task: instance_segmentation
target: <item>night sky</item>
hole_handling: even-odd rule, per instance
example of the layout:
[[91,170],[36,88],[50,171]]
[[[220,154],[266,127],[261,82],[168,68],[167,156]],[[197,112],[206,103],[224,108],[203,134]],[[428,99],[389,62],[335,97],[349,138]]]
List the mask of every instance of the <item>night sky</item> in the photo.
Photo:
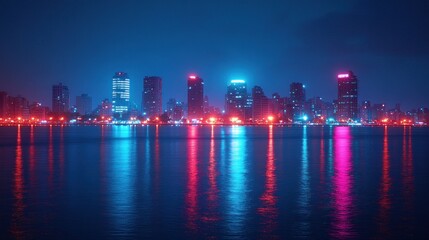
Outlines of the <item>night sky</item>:
[[263,86],[266,96],[276,92],[283,96],[289,96],[289,84],[294,81],[303,82],[307,87],[307,97],[319,96],[331,102],[336,96],[336,74],[350,69],[359,77],[359,102],[368,99],[374,102],[385,102],[391,107],[399,101],[405,109],[429,105],[429,1],[360,0],[352,1],[336,0],[312,1],[308,0],[282,1],[219,1],[105,1],[25,1],[1,0],[0,5],[0,89],[12,95],[22,95],[33,101],[37,100],[50,107],[51,84],[62,82],[69,86],[72,105],[76,95],[87,93],[93,96],[94,107],[104,98],[111,98],[111,80],[115,71],[126,71],[131,78],[132,100],[140,107],[143,76],[157,75],[163,77],[163,96],[164,106],[169,97],[186,100],[186,79],[188,74],[197,73],[205,80],[205,91],[212,104],[223,108],[226,86],[229,80],[238,78],[247,80],[249,89],[255,85]]

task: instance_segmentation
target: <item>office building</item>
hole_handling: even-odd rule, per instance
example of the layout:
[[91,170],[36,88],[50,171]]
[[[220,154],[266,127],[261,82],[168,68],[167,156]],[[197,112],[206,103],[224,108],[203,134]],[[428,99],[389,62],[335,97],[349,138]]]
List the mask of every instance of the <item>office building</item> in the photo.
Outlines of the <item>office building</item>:
[[52,90],[52,112],[57,114],[61,113],[65,113],[69,112],[70,105],[69,94],[69,90],[67,86],[66,86],[61,83],[57,84],[59,85],[53,85]]
[[290,102],[292,105],[292,111],[291,116],[292,114],[293,121],[301,121],[303,120],[305,115],[305,111],[304,107],[306,99],[305,91],[305,87],[306,86],[301,83],[297,82],[294,82],[290,84]]
[[225,111],[228,117],[237,117],[242,120],[246,119],[245,118],[245,109],[247,102],[247,94],[248,96],[246,82],[243,80],[231,80],[231,81],[227,88],[227,92],[225,98]]
[[130,107],[130,80],[127,73],[123,72],[116,72],[112,80],[112,109],[113,113],[121,117],[123,113],[128,112]]
[[159,117],[163,113],[162,110],[162,78],[155,76],[146,76],[143,81],[142,106],[143,115],[150,118]]
[[6,92],[2,91],[0,91],[0,118],[6,118],[8,114],[8,96]]
[[348,73],[343,73],[338,75],[338,104],[337,121],[341,122],[358,121],[358,111],[359,113],[358,104],[358,81],[357,77],[350,70]]
[[264,93],[262,88],[259,86],[254,86],[252,90],[252,100],[253,98],[252,107],[252,118],[253,122],[259,122],[264,121],[271,115],[270,102],[269,100]]
[[84,115],[91,114],[93,109],[92,108],[92,97],[91,97],[87,94],[81,94],[81,95],[76,97],[76,104],[77,112],[82,115]]
[[198,119],[203,118],[204,114],[204,84],[203,79],[195,75],[190,75],[187,82],[188,88],[188,119]]

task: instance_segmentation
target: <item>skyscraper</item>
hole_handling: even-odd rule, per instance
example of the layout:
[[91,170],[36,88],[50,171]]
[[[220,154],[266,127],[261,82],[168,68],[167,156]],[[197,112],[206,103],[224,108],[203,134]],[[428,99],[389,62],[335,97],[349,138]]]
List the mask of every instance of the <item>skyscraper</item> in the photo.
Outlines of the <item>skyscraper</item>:
[[203,117],[204,115],[204,84],[203,79],[195,75],[190,75],[187,82],[188,88],[188,119],[198,119]]
[[0,118],[3,118],[7,117],[8,111],[8,96],[6,92],[0,91]]
[[231,81],[227,88],[227,92],[225,98],[225,106],[226,114],[230,117],[237,117],[242,120],[244,121],[245,119],[245,109],[247,102],[247,94],[248,96],[246,82],[243,80],[231,80]]
[[271,111],[270,107],[269,100],[264,93],[262,88],[259,86],[255,86],[252,90],[252,100],[253,98],[252,107],[252,118],[254,122],[263,121],[261,120],[266,120],[269,115],[271,115]]
[[350,71],[347,73],[340,74],[336,77],[338,77],[338,104],[337,121],[341,122],[356,121],[358,120],[358,81],[357,77],[353,74],[354,73]]
[[154,76],[146,76],[143,81],[143,93],[142,100],[143,114],[148,117],[151,118],[160,116],[162,113],[162,80],[160,77]]
[[92,111],[92,97],[91,97],[87,94],[81,94],[81,96],[76,96],[76,103],[77,111],[78,113],[83,115],[90,114]]
[[362,102],[360,114],[362,122],[365,123],[371,122],[372,120],[372,109],[371,102],[369,101],[366,101]]
[[305,91],[305,87],[302,83],[294,82],[290,84],[290,101],[292,105],[292,116],[294,121],[298,121],[303,120],[304,115],[304,105],[306,100]]
[[112,80],[112,110],[114,114],[119,114],[121,117],[122,113],[123,113],[128,111],[130,106],[130,80],[126,72],[116,72]]
[[57,85],[53,85],[52,90],[52,112],[55,113],[65,113],[69,111],[70,102],[69,97],[69,91],[68,87],[60,83]]

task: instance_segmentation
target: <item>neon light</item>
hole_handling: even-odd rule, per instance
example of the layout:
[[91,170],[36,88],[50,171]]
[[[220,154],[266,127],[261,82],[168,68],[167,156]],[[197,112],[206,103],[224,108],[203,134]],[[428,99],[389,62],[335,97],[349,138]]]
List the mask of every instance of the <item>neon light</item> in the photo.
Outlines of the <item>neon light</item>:
[[189,78],[192,79],[196,79],[196,76],[194,75],[190,75]]
[[231,80],[231,83],[245,83],[245,80]]
[[339,73],[338,78],[348,78],[349,76],[349,74],[340,74]]

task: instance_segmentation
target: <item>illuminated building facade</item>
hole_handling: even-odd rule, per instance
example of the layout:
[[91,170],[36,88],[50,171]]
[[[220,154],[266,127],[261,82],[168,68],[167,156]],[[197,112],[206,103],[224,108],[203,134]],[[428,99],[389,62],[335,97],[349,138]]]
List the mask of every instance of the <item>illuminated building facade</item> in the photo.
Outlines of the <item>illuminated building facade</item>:
[[67,113],[69,110],[70,106],[69,93],[69,88],[61,83],[57,84],[59,85],[53,85],[52,90],[52,112],[55,113]]
[[368,123],[372,121],[372,109],[371,102],[369,101],[363,101],[361,107],[361,109],[360,114],[362,123]]
[[162,78],[155,76],[146,76],[143,81],[143,94],[142,99],[143,115],[150,118],[159,117],[162,113]]
[[129,111],[130,103],[130,80],[126,72],[116,72],[112,80],[112,110],[114,114],[117,114],[122,115],[122,113]]
[[292,105],[292,117],[294,121],[300,121],[303,119],[304,115],[304,107],[306,99],[305,91],[305,87],[302,83],[294,82],[290,84],[290,101]]
[[240,119],[244,120],[245,118],[245,109],[247,102],[247,94],[248,96],[246,82],[243,80],[231,80],[231,81],[227,88],[227,91],[225,99],[225,106],[226,114],[230,117],[237,117]]
[[203,117],[204,115],[204,84],[203,79],[195,75],[190,75],[188,78],[187,84],[188,88],[187,92],[188,100],[188,119],[198,119]]
[[338,81],[338,102],[337,121],[341,122],[356,121],[358,120],[358,111],[359,113],[358,104],[358,81],[357,77],[350,70],[348,73],[339,74],[337,77]]

